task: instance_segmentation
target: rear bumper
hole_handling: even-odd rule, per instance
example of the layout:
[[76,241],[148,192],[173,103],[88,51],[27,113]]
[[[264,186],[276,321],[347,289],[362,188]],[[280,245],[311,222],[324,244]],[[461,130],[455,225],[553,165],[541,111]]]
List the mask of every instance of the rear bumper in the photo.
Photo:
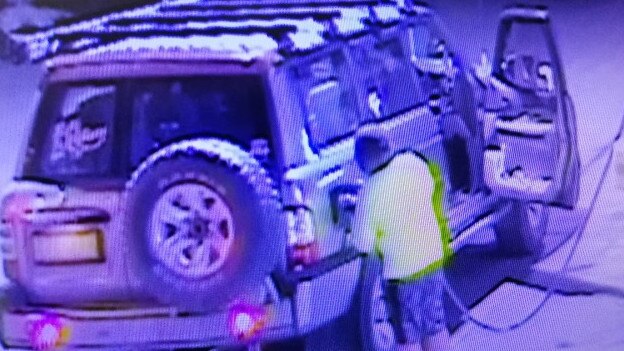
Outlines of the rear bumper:
[[[61,321],[63,327],[68,329],[69,337],[58,345],[65,349],[96,350],[146,350],[167,347],[200,347],[234,345],[239,342],[229,334],[227,327],[228,317],[227,313],[192,316],[181,316],[169,309],[153,309],[118,311],[84,311],[55,309],[44,311],[3,311],[3,343],[7,349],[28,349],[34,346],[30,326],[33,322],[45,316],[53,316]],[[283,334],[288,334],[292,323],[288,304],[274,307],[273,316],[266,327],[264,337],[279,337]]]
[[[151,350],[171,348],[211,347],[232,346],[242,344],[230,332],[228,326],[229,312],[208,314],[182,315],[172,308],[140,308],[109,310],[86,310],[55,308],[39,309],[31,307],[21,308],[4,307],[2,311],[2,343],[5,350],[31,350],[34,344],[32,332],[32,324],[45,318],[54,318],[68,332],[61,344],[63,350]],[[360,259],[352,259],[337,267],[333,266],[328,270],[321,270],[316,274],[300,275],[293,295],[267,307],[269,313],[259,337],[264,341],[275,341],[303,335],[327,324],[346,313],[351,305],[358,282],[360,263]]]

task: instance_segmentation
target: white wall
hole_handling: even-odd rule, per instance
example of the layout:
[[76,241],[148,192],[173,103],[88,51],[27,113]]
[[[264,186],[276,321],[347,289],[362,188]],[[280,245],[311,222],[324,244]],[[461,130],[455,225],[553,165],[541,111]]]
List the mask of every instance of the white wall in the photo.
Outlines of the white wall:
[[[40,78],[40,70],[37,66],[25,65],[17,67],[4,63],[0,63],[0,188],[4,187],[13,176],[18,156],[22,152],[21,148],[26,135],[31,116],[27,112],[33,104],[33,100]],[[6,283],[4,275],[0,272],[0,286]]]
[[37,66],[25,65],[18,67],[6,64],[0,64],[0,184],[4,184],[11,179],[20,149],[26,134],[26,130],[30,121],[29,110],[33,104],[34,99],[40,77],[39,69]]

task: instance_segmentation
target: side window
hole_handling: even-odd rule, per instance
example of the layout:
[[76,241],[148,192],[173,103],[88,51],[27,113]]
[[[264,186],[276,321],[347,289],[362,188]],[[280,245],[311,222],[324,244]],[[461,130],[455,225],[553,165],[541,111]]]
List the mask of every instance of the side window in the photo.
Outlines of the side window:
[[345,69],[345,58],[343,52],[335,52],[330,55],[322,58],[300,68],[304,95],[304,101],[306,112],[306,128],[309,134],[310,140],[314,148],[321,148],[354,132],[357,127],[359,120],[357,102],[354,93],[344,75]]
[[198,137],[206,137],[222,139],[246,149],[251,149],[254,141],[261,139],[265,141],[268,149],[272,149],[270,124],[266,102],[265,86],[261,77],[253,75],[203,76],[174,79],[170,78],[141,80],[134,83],[131,88],[133,119],[131,164],[136,167],[145,157],[158,148],[176,141]]
[[553,92],[555,85],[553,68],[549,51],[549,45],[545,31],[544,26],[538,23],[527,22],[527,23],[516,22],[509,25],[503,51],[496,73],[504,80],[520,88],[537,90],[545,92]]
[[448,46],[434,22],[427,20],[423,20],[411,25],[405,30],[406,34],[406,48],[411,62],[411,66],[418,72],[423,87],[419,98],[421,102],[426,102],[432,97],[439,94],[449,95],[455,83],[457,75],[460,71],[456,65],[454,54]]
[[200,122],[198,104],[190,95],[188,85],[184,85],[179,81],[162,80],[145,82],[138,85],[133,103],[133,112],[135,116],[134,130],[132,134],[135,138],[133,142],[138,154],[133,156],[133,163],[136,163],[145,150],[154,149],[167,142],[185,134],[192,134],[194,128],[196,129]]
[[427,25],[421,24],[417,24],[417,25],[409,27],[408,32],[410,49],[412,57],[425,58],[429,56],[430,50],[430,45],[432,41],[432,34],[430,30]]
[[412,59],[416,58],[442,59],[449,54],[446,46],[446,42],[438,35],[435,34],[427,23],[418,23],[413,26],[409,26],[408,33],[410,48],[410,54]]
[[398,36],[375,43],[362,69],[370,70],[369,77],[364,84],[367,91],[364,100],[368,105],[368,119],[387,118],[402,112],[418,104],[420,95],[419,86],[415,71],[410,67],[409,58]]

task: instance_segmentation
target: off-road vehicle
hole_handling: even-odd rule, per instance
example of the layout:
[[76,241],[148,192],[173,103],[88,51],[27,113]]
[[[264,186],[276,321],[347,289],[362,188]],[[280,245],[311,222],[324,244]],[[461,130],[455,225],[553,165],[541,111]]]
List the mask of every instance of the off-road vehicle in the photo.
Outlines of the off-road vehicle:
[[[1,237],[5,272],[12,283],[2,310],[2,341],[6,350],[55,346],[84,350],[227,348],[307,336],[351,312],[357,325],[357,337],[355,348],[389,351],[394,341],[384,310],[378,269],[365,263],[351,245],[353,215],[364,176],[353,159],[358,128],[374,126],[388,129],[399,149],[417,152],[442,168],[446,192],[444,202],[456,251],[469,236],[489,227],[497,233],[499,245],[509,253],[538,252],[550,204],[574,206],[578,191],[578,162],[574,113],[545,9],[512,8],[503,12],[492,66],[482,65],[470,74],[428,6],[408,1],[349,0],[334,2],[284,0],[250,1],[170,1],[32,32],[22,31],[14,36],[25,45],[32,60],[46,63],[41,99],[16,177],[3,198]],[[307,346],[326,350],[339,348],[336,340],[315,338]],[[431,199],[404,199],[406,205]]]

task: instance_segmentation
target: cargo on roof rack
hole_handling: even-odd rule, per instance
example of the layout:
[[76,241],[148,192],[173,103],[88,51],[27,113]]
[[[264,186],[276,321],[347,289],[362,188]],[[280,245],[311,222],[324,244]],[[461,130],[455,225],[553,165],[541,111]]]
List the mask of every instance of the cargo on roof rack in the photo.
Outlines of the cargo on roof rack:
[[[266,36],[273,41],[266,48],[286,55],[315,49],[334,39],[342,39],[361,34],[378,25],[385,26],[398,22],[403,15],[413,13],[423,14],[427,9],[421,5],[407,5],[402,1],[364,0],[344,0],[332,2],[291,0],[287,1],[270,0],[260,5],[251,1],[237,1],[235,5],[227,1],[180,0],[163,2],[29,33],[18,31],[15,35],[16,40],[26,45],[29,59],[35,62],[66,54],[101,52],[108,47],[112,49],[137,50],[152,48],[158,37],[166,41],[180,43],[182,49],[192,49],[198,47],[224,53],[232,52],[233,46],[227,43],[215,45],[220,39],[236,37],[235,43],[241,44],[237,51],[242,54],[248,54],[250,43],[242,37]],[[248,58],[263,54],[256,50],[257,55],[243,55]],[[200,41],[204,39],[210,41],[210,46]],[[140,45],[133,48],[130,43]]]

